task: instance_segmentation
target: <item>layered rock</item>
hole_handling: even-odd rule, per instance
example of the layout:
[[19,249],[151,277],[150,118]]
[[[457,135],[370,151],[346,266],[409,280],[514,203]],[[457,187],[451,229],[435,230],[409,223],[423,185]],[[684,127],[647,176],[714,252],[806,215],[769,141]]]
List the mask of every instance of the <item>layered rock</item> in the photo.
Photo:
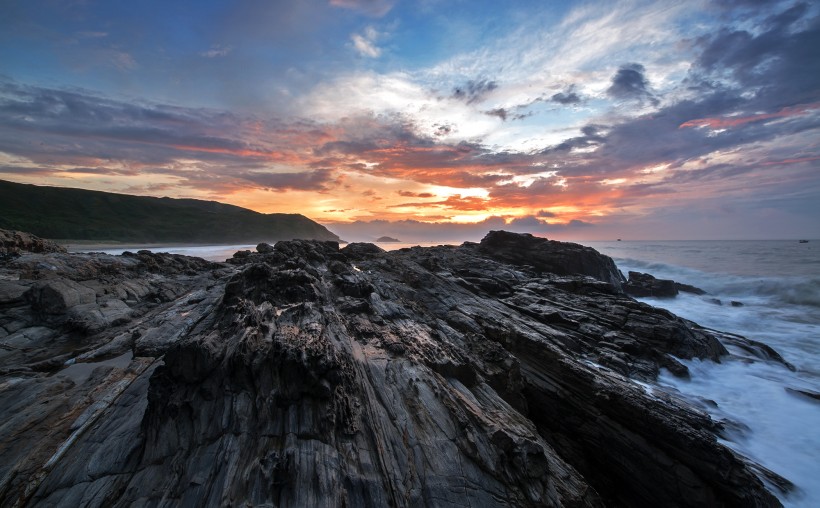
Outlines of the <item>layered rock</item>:
[[707,293],[704,290],[688,284],[681,283],[667,279],[658,279],[650,274],[632,271],[628,271],[628,280],[624,283],[623,288],[626,293],[635,297],[655,297],[668,298],[677,296],[681,292],[691,293],[698,295],[703,295]]
[[65,248],[51,241],[40,238],[29,233],[18,231],[0,229],[0,259],[8,258],[19,255],[23,252],[43,253],[52,252],[66,252]]
[[[718,359],[727,353],[719,334],[624,296],[613,261],[587,248],[496,231],[479,244],[386,252],[370,244],[292,241],[236,255],[229,265],[145,252],[121,257],[55,254],[26,256],[0,266],[0,278],[15,286],[1,291],[2,333],[0,411],[14,416],[0,426],[0,497],[1,505],[300,506],[778,506],[746,462],[716,441],[722,426],[682,401],[633,380],[654,381],[661,368],[688,376],[678,358]],[[114,298],[128,307],[128,315],[99,329],[80,326],[66,315],[85,305],[101,305]]]

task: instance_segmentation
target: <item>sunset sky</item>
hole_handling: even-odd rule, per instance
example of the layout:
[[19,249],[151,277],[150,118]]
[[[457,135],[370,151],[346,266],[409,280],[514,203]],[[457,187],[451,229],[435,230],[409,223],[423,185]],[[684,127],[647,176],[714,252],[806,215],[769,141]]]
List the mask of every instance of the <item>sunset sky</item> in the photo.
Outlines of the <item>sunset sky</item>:
[[350,241],[389,235],[408,241],[473,240],[492,228],[525,231],[559,239],[615,239],[820,238],[820,2],[746,0],[688,1],[308,0],[292,1],[0,0],[0,179],[145,195],[213,199],[265,212],[301,212]]

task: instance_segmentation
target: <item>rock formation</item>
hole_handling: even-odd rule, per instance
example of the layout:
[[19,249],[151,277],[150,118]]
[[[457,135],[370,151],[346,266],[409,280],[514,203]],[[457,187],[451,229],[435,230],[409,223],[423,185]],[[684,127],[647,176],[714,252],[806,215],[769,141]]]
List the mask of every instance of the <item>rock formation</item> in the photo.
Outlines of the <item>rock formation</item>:
[[0,410],[0,506],[669,506],[779,506],[753,471],[759,470],[716,441],[722,425],[691,406],[648,385],[664,367],[680,377],[689,374],[677,358],[721,359],[721,335],[624,296],[615,263],[594,249],[494,231],[480,243],[385,252],[372,244],[290,241],[239,253],[228,264],[144,251],[122,255],[27,254],[0,264]]
[[35,236],[25,232],[10,230],[4,230],[0,229],[0,259],[8,258],[19,255],[23,252],[41,253],[50,252],[66,252],[65,248],[53,242]]
[[658,279],[650,274],[631,271],[628,274],[628,280],[624,283],[623,288],[626,293],[632,296],[639,297],[675,297],[681,292],[686,292],[698,295],[705,295],[706,291],[691,285],[681,283],[666,279]]

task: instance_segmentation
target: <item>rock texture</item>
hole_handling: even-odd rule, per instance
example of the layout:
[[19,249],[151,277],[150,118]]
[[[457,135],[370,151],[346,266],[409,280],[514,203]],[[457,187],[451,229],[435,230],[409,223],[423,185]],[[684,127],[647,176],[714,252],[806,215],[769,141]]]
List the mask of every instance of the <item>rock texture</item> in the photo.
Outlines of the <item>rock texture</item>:
[[50,252],[66,252],[65,248],[51,241],[40,238],[29,233],[18,231],[0,229],[0,259],[5,259],[19,255],[23,252],[43,253]]
[[681,292],[686,292],[698,295],[705,295],[706,291],[691,285],[681,283],[666,279],[658,279],[650,274],[632,271],[628,272],[628,279],[623,286],[624,291],[631,296],[640,297],[675,297]]
[[720,335],[623,295],[614,263],[588,248],[494,231],[482,243],[387,252],[371,244],[291,241],[239,253],[226,264],[145,252],[117,257],[98,255],[28,254],[0,266],[0,412],[8,416],[0,426],[0,506],[779,506],[746,462],[716,441],[722,426],[683,401],[633,380],[653,381],[661,368],[689,375],[676,358],[718,359],[727,353]]

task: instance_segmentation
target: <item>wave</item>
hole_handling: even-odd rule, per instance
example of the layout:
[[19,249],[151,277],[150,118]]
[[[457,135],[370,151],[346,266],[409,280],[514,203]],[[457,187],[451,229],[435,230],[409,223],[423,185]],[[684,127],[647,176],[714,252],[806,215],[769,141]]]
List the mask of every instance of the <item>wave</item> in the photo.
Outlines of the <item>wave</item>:
[[820,278],[785,278],[781,279],[769,278],[753,279],[730,282],[725,285],[725,292],[732,294],[744,294],[770,298],[779,303],[816,307],[820,307]]
[[768,300],[768,302],[759,302],[775,305],[796,305],[820,308],[820,277],[755,277],[709,273],[690,268],[682,267],[663,263],[626,258],[615,259],[617,265],[625,274],[629,271],[640,271],[649,273],[658,278],[669,279],[703,288],[713,296],[739,299],[748,297]]

